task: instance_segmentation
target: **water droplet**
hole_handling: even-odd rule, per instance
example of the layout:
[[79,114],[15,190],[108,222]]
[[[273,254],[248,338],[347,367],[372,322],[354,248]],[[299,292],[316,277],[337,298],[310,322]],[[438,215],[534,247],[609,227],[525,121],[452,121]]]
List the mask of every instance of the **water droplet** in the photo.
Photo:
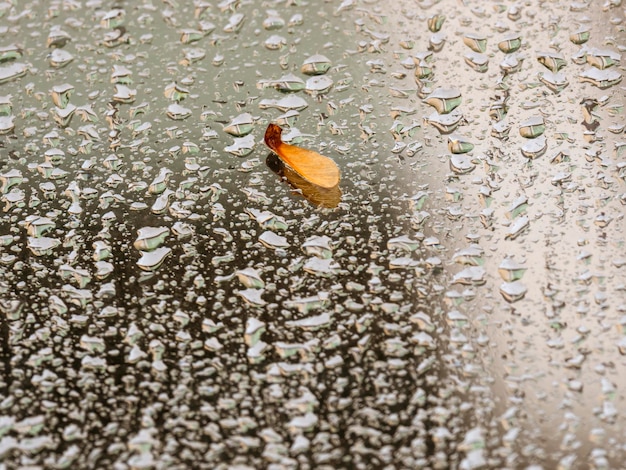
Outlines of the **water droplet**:
[[437,14],[428,18],[427,22],[428,28],[430,31],[435,33],[440,31],[446,18],[445,15],[441,15]]
[[538,74],[538,76],[540,81],[545,85],[552,91],[557,94],[564,90],[569,84],[566,76],[562,73],[542,72]]
[[265,290],[261,289],[250,288],[243,290],[237,292],[243,299],[248,304],[255,307],[261,307],[265,306],[267,302],[261,297]]
[[173,82],[165,87],[164,92],[164,96],[169,99],[176,102],[180,102],[188,96],[190,91],[186,88],[180,85],[175,82]]
[[138,267],[145,271],[154,271],[158,269],[165,260],[172,252],[171,248],[167,247],[159,247],[152,251],[146,252],[144,251],[140,251],[141,255],[140,259],[137,262]]
[[606,89],[618,83],[622,80],[622,75],[614,69],[607,69],[603,70],[593,67],[592,67],[579,74],[579,80],[582,82],[587,82],[601,89]]
[[256,119],[249,113],[243,113],[234,118],[224,127],[224,131],[232,135],[237,137],[241,137],[246,135],[253,131],[254,125]]
[[516,51],[521,47],[522,41],[520,35],[516,33],[514,33],[505,36],[498,44],[498,48],[503,52],[507,54],[512,53]]
[[68,64],[74,60],[74,56],[69,52],[65,50],[61,49],[54,49],[48,57],[49,62],[52,67],[56,68],[60,68],[64,67]]
[[452,134],[448,136],[448,148],[451,153],[456,154],[460,154],[470,152],[474,149],[474,145],[469,141],[467,137],[457,134]]
[[481,285],[485,283],[487,274],[483,268],[479,266],[470,266],[455,274],[452,280],[452,284],[475,285]]
[[588,28],[583,26],[577,30],[571,33],[569,37],[570,41],[575,44],[580,45],[588,41],[590,37],[590,32]]
[[259,108],[266,109],[275,108],[285,112],[293,110],[300,111],[308,107],[308,104],[304,98],[294,95],[289,96],[285,97],[278,100],[274,99],[264,99],[259,102]]
[[62,244],[60,240],[48,237],[28,237],[27,246],[35,256],[44,256],[52,254],[54,249]]
[[457,174],[464,174],[472,172],[476,166],[467,156],[460,154],[453,154],[450,158],[450,167],[453,172]]
[[458,263],[473,266],[481,266],[485,263],[484,256],[484,250],[478,245],[470,245],[469,247],[459,250],[453,255],[453,260]]
[[519,281],[515,281],[511,282],[506,282],[500,285],[500,292],[503,297],[507,302],[512,303],[522,299],[527,292],[527,288],[524,284]]
[[546,152],[547,148],[547,141],[545,136],[541,135],[533,139],[528,140],[522,145],[521,152],[526,158],[533,159],[539,158],[541,156]]
[[259,241],[265,246],[269,248],[274,250],[279,249],[286,248],[290,246],[290,244],[285,237],[276,234],[270,231],[264,231],[259,237]]
[[487,55],[475,52],[468,52],[464,57],[465,61],[471,68],[477,72],[482,73],[487,72],[489,63],[489,58]]
[[526,216],[522,216],[515,219],[510,225],[505,236],[505,239],[513,240],[525,232],[528,228],[530,224],[530,219]]
[[243,24],[245,19],[245,15],[241,13],[235,13],[228,19],[228,23],[224,26],[223,31],[229,33],[234,33],[238,32],[241,28]]
[[325,76],[315,76],[310,78],[306,81],[305,92],[313,96],[318,96],[318,95],[327,93],[333,85],[333,81],[330,77],[323,75]]
[[537,137],[541,135],[545,132],[545,122],[542,116],[535,116],[527,119],[521,123],[519,131],[521,136],[527,138],[533,138]]
[[248,135],[244,137],[235,138],[233,144],[224,148],[225,151],[239,157],[243,157],[251,153],[254,149],[255,143],[253,135]]
[[304,271],[322,277],[330,277],[336,275],[339,271],[340,266],[332,258],[324,259],[316,257],[307,260],[303,267]]
[[163,243],[169,234],[169,229],[166,227],[143,227],[138,230],[138,236],[133,245],[137,250],[144,251],[151,251],[153,250]]
[[285,48],[287,44],[287,40],[283,36],[277,35],[273,35],[265,40],[264,45],[268,50],[281,50]]
[[487,42],[487,38],[483,35],[478,34],[474,33],[468,33],[463,36],[463,40],[464,44],[474,51],[474,52],[482,54],[486,51]]
[[463,120],[463,115],[459,110],[455,110],[448,114],[442,114],[435,112],[424,118],[424,123],[433,125],[441,134],[450,134],[460,125]]
[[460,90],[453,88],[437,88],[424,99],[424,102],[434,107],[439,114],[447,114],[451,112],[460,105],[462,100]]
[[187,118],[192,114],[191,110],[180,105],[176,103],[173,103],[168,106],[166,114],[170,119],[175,120],[183,120]]
[[25,75],[28,69],[28,65],[21,63],[12,63],[5,66],[0,67],[0,84],[5,83],[23,76]]
[[260,275],[260,271],[256,269],[252,268],[247,268],[240,270],[236,271],[235,274],[241,283],[246,287],[252,289],[261,289],[265,286],[265,282],[263,280]]
[[567,64],[563,54],[555,52],[538,52],[537,57],[538,61],[552,72],[556,73],[563,67]]

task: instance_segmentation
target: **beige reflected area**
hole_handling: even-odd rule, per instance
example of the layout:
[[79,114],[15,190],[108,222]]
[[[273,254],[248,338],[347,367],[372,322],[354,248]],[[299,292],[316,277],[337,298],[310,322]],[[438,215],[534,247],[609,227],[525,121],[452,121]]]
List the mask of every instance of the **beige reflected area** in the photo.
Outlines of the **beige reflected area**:
[[[623,6],[609,9],[610,1],[576,5],[562,2],[527,2],[523,7],[448,0],[439,2],[404,1],[398,9],[388,13],[394,44],[416,42],[412,49],[395,48],[395,71],[402,70],[400,64],[433,49],[432,76],[416,79],[410,69],[401,82],[389,82],[393,88],[423,93],[423,89],[459,88],[464,122],[455,130],[476,146],[465,156],[473,166],[468,173],[451,173],[448,165],[451,156],[447,137],[425,121],[421,131],[428,150],[403,182],[413,189],[428,186],[430,198],[424,208],[433,216],[429,228],[446,246],[444,254],[447,311],[458,310],[470,318],[469,326],[459,330],[468,340],[466,344],[449,344],[478,391],[488,386],[491,395],[469,393],[477,409],[492,404],[492,419],[499,423],[499,440],[526,457],[539,456],[542,461],[557,465],[563,456],[574,455],[583,469],[588,467],[593,449],[600,449],[611,458],[621,454],[626,432],[626,287],[624,107],[624,83],[597,86],[580,78],[597,62],[598,50],[609,50],[619,57],[625,43]],[[469,286],[454,283],[454,275],[467,267],[452,258],[455,252],[476,242],[484,251],[484,280]],[[527,268],[520,282],[528,289],[519,301],[508,302],[501,292],[504,282],[497,268],[509,257]],[[526,158],[523,151],[535,142],[521,134],[522,123],[535,116],[544,118],[547,149],[535,158]],[[565,64],[558,72],[567,85],[555,89],[544,82],[551,70],[538,59],[546,52],[563,55]],[[465,59],[473,54],[466,37],[486,40],[486,69],[472,69]],[[497,47],[507,35],[520,36],[522,45],[513,57]],[[398,100],[406,108],[410,102],[424,118],[434,110],[418,98]],[[434,15],[446,15],[439,32],[427,32],[425,25]],[[528,217],[528,227],[516,234],[512,230],[521,217]],[[625,73],[622,61],[608,67],[613,75]],[[583,44],[574,43],[580,32],[589,31],[589,40]],[[521,197],[528,198],[528,205],[518,211],[512,206]],[[437,52],[433,40],[444,37],[446,42]],[[420,38],[412,31],[426,31]]]

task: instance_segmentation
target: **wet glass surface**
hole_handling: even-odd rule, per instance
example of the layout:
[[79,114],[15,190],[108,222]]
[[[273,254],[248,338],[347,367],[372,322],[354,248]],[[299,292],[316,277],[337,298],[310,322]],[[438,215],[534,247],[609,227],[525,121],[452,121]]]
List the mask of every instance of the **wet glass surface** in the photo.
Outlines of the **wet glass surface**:
[[[626,301],[624,89],[624,6],[621,1],[499,3],[403,0],[393,5],[375,0],[311,1],[120,1],[0,2],[0,343],[0,468],[524,468],[619,468],[626,459]],[[272,121],[283,128],[282,141],[332,157],[342,171],[336,188],[319,188],[287,166],[263,144],[264,131]]]

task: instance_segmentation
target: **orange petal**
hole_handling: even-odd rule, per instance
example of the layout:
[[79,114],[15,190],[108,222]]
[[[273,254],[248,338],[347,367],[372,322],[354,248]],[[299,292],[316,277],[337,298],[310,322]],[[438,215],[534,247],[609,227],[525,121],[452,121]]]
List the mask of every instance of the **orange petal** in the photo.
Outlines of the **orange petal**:
[[284,163],[303,178],[316,185],[325,188],[332,188],[338,185],[340,178],[340,172],[338,167],[333,160],[314,151],[283,143],[281,139],[282,128],[274,124],[269,124],[265,134],[265,142],[267,146],[275,152]]

